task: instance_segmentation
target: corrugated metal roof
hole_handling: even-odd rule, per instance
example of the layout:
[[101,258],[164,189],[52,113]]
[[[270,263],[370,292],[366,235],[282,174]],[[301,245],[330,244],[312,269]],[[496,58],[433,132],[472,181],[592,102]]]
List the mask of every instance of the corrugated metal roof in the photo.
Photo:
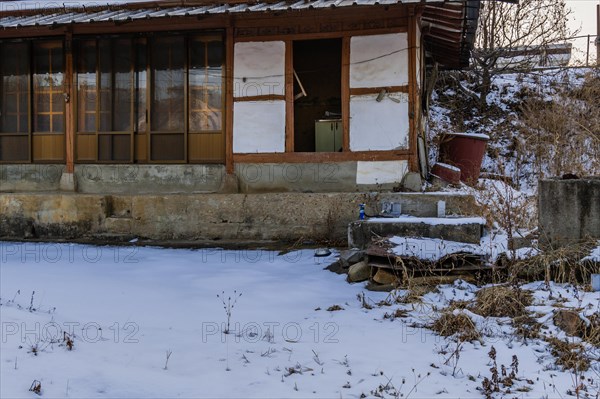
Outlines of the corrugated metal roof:
[[156,18],[173,18],[189,16],[268,12],[278,12],[311,9],[326,9],[348,7],[361,7],[415,3],[425,4],[421,20],[421,25],[427,57],[447,68],[460,68],[468,65],[479,11],[480,0],[281,0],[163,0],[159,1],[137,0],[80,0],[69,3],[58,3],[58,1],[33,0],[25,1],[17,0],[9,2],[0,2],[0,29],[14,29],[32,27],[48,27],[99,22],[110,22],[119,23]]
[[[68,2],[61,8],[51,8],[43,3],[37,3],[39,8],[24,7],[20,8],[19,3],[26,5],[28,2],[22,2],[0,3],[0,5],[11,4],[11,7],[4,6],[0,7],[0,28],[11,28],[58,25],[97,22],[121,22],[153,18],[162,18],[211,14],[278,11],[312,9],[319,9],[358,6],[392,5],[397,4],[421,2],[421,0],[305,0],[295,1],[221,4],[203,4],[184,6],[163,6],[159,2],[149,3],[147,8],[142,7],[147,3],[115,3],[99,6],[99,2],[80,2],[75,6],[70,6]],[[137,6],[131,9],[126,6]],[[441,2],[431,0],[427,2]],[[49,4],[59,5],[53,2]]]

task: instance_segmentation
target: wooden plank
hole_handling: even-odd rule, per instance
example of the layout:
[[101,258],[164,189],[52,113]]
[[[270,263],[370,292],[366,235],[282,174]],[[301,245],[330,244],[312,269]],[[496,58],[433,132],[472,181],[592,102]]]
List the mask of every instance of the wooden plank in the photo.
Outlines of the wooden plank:
[[[474,265],[445,268],[436,267],[435,264],[440,262],[429,262],[416,259],[418,258],[413,258],[414,261],[419,262],[423,262],[424,266],[420,268],[416,268],[409,265],[405,268],[412,272],[427,273],[449,273],[454,272],[477,271],[490,271],[498,269],[499,267],[493,267],[482,265]],[[370,267],[375,267],[394,270],[404,270],[403,266],[397,266],[393,261],[387,262],[382,259],[369,259],[368,263]],[[409,263],[410,259],[407,258],[404,260]],[[430,267],[426,267],[429,263]]]
[[231,26],[226,29],[226,48],[225,55],[226,59],[225,70],[225,77],[226,81],[225,85],[226,89],[225,108],[225,143],[226,149],[225,154],[226,174],[233,174],[235,169],[233,153],[233,123],[234,101],[234,95],[233,90],[234,86],[233,77],[234,55],[234,36],[233,29]]
[[261,101],[275,101],[277,100],[282,101],[287,99],[288,98],[284,95],[280,95],[271,94],[267,95],[260,95],[252,96],[238,97],[234,97],[233,101],[236,102],[240,102]]
[[290,40],[286,40],[285,45],[285,99],[286,103],[285,128],[285,151],[289,153],[294,152],[294,78],[293,55],[293,42]]
[[363,161],[409,160],[410,155],[410,150],[395,150],[393,151],[374,151],[352,152],[334,152],[330,153],[304,152],[282,153],[260,153],[234,154],[233,156],[235,163],[313,163],[336,162]]
[[342,123],[342,152],[350,152],[350,127],[349,123],[350,119],[350,86],[349,88],[350,80],[350,36],[344,36],[342,39],[342,51],[341,74],[341,101]]
[[350,88],[350,94],[351,96],[355,95],[359,95],[378,94],[383,90],[389,93],[409,93],[409,85],[402,86],[395,86],[383,87],[361,88]]
[[407,32],[407,27],[394,27],[392,28],[386,28],[366,30],[365,29],[355,30],[343,30],[332,32],[315,32],[292,34],[278,34],[280,33],[269,35],[250,35],[246,36],[236,35],[236,42],[257,41],[266,41],[286,39],[287,40],[312,40],[338,38],[346,36],[369,35],[375,35],[393,33],[402,33]]

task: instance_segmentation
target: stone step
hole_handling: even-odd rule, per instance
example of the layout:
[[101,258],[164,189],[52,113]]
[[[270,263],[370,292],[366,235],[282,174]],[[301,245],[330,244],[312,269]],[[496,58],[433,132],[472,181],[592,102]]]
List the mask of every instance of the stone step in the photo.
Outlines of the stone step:
[[449,217],[443,218],[402,216],[395,218],[372,218],[353,222],[348,225],[348,239],[349,247],[364,249],[371,243],[373,237],[388,237],[392,236],[436,238],[446,240],[466,243],[479,244],[486,224],[485,219],[478,217]]
[[[380,206],[384,202],[395,202],[400,204],[402,214],[418,217],[438,217],[438,202],[443,201],[445,205],[445,210],[447,215],[460,215],[464,216],[468,215],[477,214],[479,207],[472,195],[461,193],[433,192],[416,193],[404,192],[399,192],[395,193],[377,193]],[[379,214],[382,209],[371,209],[367,207],[367,214]]]

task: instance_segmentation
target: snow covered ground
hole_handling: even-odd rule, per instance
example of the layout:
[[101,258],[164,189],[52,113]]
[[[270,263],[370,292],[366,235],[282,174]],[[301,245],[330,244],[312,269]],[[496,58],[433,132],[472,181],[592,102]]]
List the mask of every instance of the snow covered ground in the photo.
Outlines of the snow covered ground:
[[[28,390],[35,379],[41,382],[41,397],[105,398],[176,397],[281,397],[356,398],[366,396],[432,398],[482,397],[482,380],[491,375],[488,353],[493,345],[498,353],[497,362],[509,368],[514,354],[518,357],[517,381],[511,394],[500,393],[496,396],[563,398],[574,388],[574,374],[555,365],[547,343],[538,339],[524,341],[514,335],[509,319],[469,316],[483,333],[483,340],[458,344],[452,338],[441,338],[426,327],[450,301],[472,299],[478,288],[458,280],[453,286],[442,286],[424,295],[420,301],[392,301],[388,306],[376,304],[390,297],[385,293],[365,292],[366,308],[356,297],[364,291],[363,284],[349,285],[343,277],[322,269],[336,258],[314,258],[312,249],[280,254],[270,251],[229,251],[217,249],[196,250],[0,242],[0,319],[3,331],[0,349],[0,396],[4,398],[38,397]],[[583,292],[572,287],[534,283],[524,287],[534,291],[534,303],[531,309],[545,326],[544,333],[565,337],[553,324],[551,315],[556,306],[578,308],[585,316],[599,311],[600,293]],[[600,368],[592,348],[596,361],[585,375],[589,397],[598,397]],[[220,297],[238,298],[231,312],[231,334],[223,334],[227,317]],[[71,352],[63,341],[65,331],[73,338],[74,346]],[[405,317],[388,317],[400,308]],[[344,310],[327,311],[335,304]]]

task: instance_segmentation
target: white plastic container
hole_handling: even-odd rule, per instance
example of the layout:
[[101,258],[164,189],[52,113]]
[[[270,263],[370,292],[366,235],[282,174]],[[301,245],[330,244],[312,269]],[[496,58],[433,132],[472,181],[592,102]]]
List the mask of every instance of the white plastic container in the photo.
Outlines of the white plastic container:
[[600,291],[600,274],[591,274],[591,282],[592,290],[596,292]]

